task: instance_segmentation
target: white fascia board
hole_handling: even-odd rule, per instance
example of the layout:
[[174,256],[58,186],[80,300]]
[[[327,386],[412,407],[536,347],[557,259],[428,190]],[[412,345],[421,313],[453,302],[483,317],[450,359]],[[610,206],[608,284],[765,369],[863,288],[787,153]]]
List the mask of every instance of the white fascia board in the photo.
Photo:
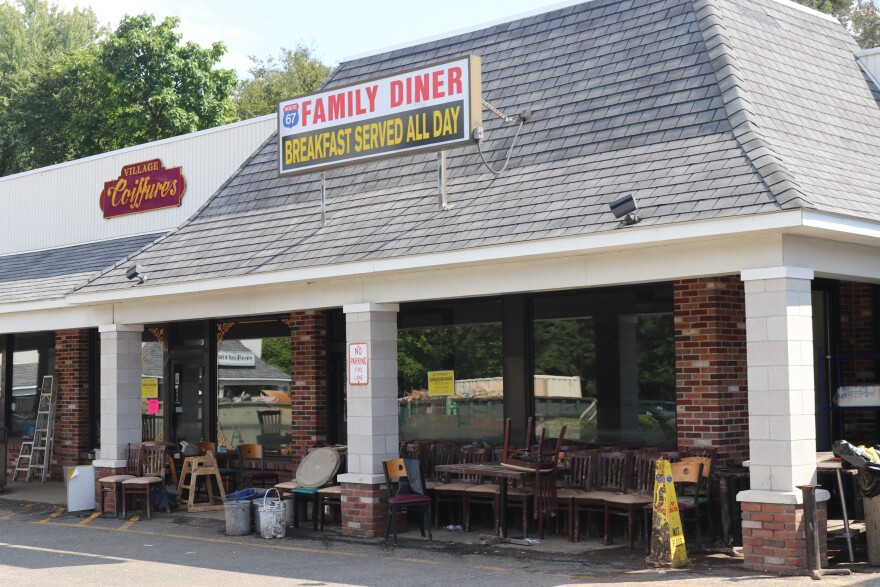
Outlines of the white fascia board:
[[851,217],[838,216],[809,210],[803,211],[803,226],[807,228],[811,228],[875,239],[880,239],[880,223]]
[[57,309],[69,306],[63,298],[54,298],[49,300],[45,300],[25,302],[17,302],[4,304],[0,304],[0,314],[17,313]]
[[709,239],[747,233],[790,230],[802,226],[801,211],[786,211],[778,213],[735,217],[662,226],[636,226],[595,234],[485,247],[456,251],[280,271],[261,274],[254,274],[156,286],[142,285],[120,290],[68,294],[66,304],[79,305],[120,302],[164,296],[181,295],[339,278],[388,272],[396,272],[507,261],[628,249],[698,239]]

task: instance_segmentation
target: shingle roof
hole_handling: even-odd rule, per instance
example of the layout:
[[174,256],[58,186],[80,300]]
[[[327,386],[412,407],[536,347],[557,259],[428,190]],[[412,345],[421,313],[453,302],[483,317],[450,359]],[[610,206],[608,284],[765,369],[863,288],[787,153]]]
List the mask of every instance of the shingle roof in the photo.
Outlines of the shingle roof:
[[[861,137],[880,117],[853,58],[854,45],[843,28],[773,0],[597,0],[532,17],[340,64],[325,86],[329,88],[470,53],[482,57],[483,98],[510,115],[530,108],[535,116],[524,125],[508,171],[496,178],[483,167],[475,145],[448,152],[450,211],[437,210],[435,155],[419,155],[328,171],[327,223],[321,226],[318,174],[287,179],[276,176],[276,138],[267,141],[192,220],[136,256],[149,272],[151,285],[453,250],[607,231],[618,227],[606,204],[630,192],[638,199],[643,226],[779,211],[783,205],[832,206],[829,197],[841,174],[880,154],[879,136]],[[504,157],[516,129],[485,112],[486,156],[497,165]],[[864,174],[851,174],[852,201],[839,202],[834,211],[853,211],[871,198]],[[118,267],[89,282],[81,291],[131,287]],[[853,133],[861,136],[855,153],[837,151]],[[805,105],[807,87],[823,94]],[[812,42],[836,71],[821,65]],[[846,114],[844,121],[831,120],[838,104]],[[815,143],[824,136],[833,139],[828,147]],[[767,22],[750,15],[759,10]],[[770,33],[778,29],[779,47]],[[739,69],[730,74],[735,55]],[[816,43],[817,31],[828,37]]]
[[85,282],[109,266],[157,239],[163,233],[157,233],[109,240],[42,251],[24,253],[0,257],[0,304],[57,298],[69,293],[75,286]]

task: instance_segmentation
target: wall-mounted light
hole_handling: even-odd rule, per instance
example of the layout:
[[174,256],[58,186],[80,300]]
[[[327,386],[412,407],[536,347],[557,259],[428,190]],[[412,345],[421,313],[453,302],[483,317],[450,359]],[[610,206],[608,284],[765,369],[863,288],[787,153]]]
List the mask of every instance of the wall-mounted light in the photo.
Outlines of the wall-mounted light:
[[638,208],[636,201],[632,194],[629,194],[609,204],[609,207],[613,215],[618,219],[623,218],[622,223],[628,226],[638,223],[640,219],[637,214]]
[[138,279],[137,284],[143,284],[146,280],[146,275],[144,274],[142,266],[140,264],[136,264],[126,270],[126,278],[130,280]]

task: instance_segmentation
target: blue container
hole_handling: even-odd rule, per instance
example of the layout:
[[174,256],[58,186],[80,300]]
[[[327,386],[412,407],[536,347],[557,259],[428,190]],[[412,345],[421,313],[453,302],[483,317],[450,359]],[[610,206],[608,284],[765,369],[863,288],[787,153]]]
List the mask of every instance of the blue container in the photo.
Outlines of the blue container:
[[266,493],[267,489],[247,488],[232,493],[225,496],[225,500],[230,501],[251,501],[251,500],[264,497]]

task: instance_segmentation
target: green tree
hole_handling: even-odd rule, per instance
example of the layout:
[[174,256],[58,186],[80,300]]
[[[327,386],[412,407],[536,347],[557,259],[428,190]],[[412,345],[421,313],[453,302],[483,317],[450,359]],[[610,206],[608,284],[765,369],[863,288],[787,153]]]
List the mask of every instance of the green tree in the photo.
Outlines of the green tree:
[[247,119],[275,112],[279,101],[308,93],[314,92],[329,75],[331,68],[324,64],[316,57],[313,48],[300,44],[293,50],[282,48],[280,58],[276,61],[272,56],[264,60],[251,56],[252,65],[249,71],[252,78],[241,83],[233,98],[236,116],[240,119]]
[[168,17],[156,25],[154,15],[144,14],[137,16],[126,16],[117,29],[102,46],[97,60],[109,79],[116,108],[113,114],[112,132],[130,144],[156,140],[216,126],[231,120],[230,96],[235,86],[236,78],[234,71],[215,69],[226,50],[219,41],[206,49],[192,42],[181,44],[181,36],[177,31],[179,18]]
[[28,169],[27,148],[20,137],[23,126],[18,109],[32,87],[33,80],[65,55],[77,52],[94,43],[101,33],[92,9],[64,11],[44,0],[18,0],[0,4],[0,176]]
[[288,336],[283,338],[269,338],[263,339],[262,346],[262,359],[268,363],[289,374],[292,372],[291,357],[291,341]]
[[27,82],[9,97],[7,123],[15,132],[10,135],[15,147],[14,163],[0,173],[12,173],[212,127],[231,121],[231,93],[237,82],[234,72],[215,68],[225,49],[219,42],[206,49],[192,43],[183,44],[176,30],[180,22],[175,18],[168,18],[156,25],[153,15],[125,17],[116,30],[65,55],[58,55],[27,76]]
[[839,18],[840,16],[849,14],[852,8],[853,0],[795,0],[796,2],[827,14],[831,14]]

